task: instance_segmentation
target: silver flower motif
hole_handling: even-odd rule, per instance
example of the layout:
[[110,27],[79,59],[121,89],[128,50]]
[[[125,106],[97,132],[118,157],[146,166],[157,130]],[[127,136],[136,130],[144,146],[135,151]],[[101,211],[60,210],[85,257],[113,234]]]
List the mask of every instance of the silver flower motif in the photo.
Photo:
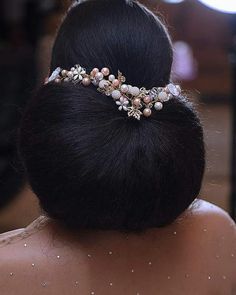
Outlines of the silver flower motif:
[[121,97],[120,100],[116,101],[116,103],[119,107],[119,109],[118,107],[119,111],[125,110],[123,111],[128,111],[128,109],[129,101],[123,97]]
[[83,78],[86,73],[86,70],[80,66],[78,65],[76,65],[74,70],[73,71],[73,80],[75,81],[79,80],[77,81],[82,81]]

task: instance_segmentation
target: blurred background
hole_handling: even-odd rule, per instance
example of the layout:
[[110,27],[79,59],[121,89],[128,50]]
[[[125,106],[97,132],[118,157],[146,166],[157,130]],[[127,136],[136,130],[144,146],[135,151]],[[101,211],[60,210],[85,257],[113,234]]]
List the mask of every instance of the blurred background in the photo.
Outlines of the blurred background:
[[[180,81],[184,89],[189,89],[191,98],[197,105],[205,130],[205,137],[207,153],[207,167],[202,190],[200,197],[216,204],[228,211],[235,218],[235,193],[236,179],[235,174],[236,166],[234,153],[235,149],[235,114],[236,104],[235,87],[236,81],[235,76],[236,56],[236,5],[230,0],[233,5],[222,8],[222,2],[228,1],[211,0],[207,2],[221,5],[220,10],[213,9],[196,0],[159,0],[141,0],[145,4],[160,16],[171,32],[174,44],[174,59],[172,79]],[[1,75],[0,84],[0,232],[6,231],[25,226],[38,216],[40,212],[37,201],[23,176],[23,170],[18,159],[16,145],[17,130],[23,110],[34,89],[42,83],[47,75],[50,62],[50,54],[57,29],[72,1],[68,0],[0,0],[0,71]]]

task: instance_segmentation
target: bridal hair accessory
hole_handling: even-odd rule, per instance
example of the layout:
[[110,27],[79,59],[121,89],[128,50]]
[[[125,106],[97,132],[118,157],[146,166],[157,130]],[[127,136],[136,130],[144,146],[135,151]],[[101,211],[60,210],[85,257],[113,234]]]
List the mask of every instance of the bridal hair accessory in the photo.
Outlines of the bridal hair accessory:
[[98,91],[113,98],[119,110],[128,112],[128,116],[140,120],[141,116],[149,117],[152,113],[152,108],[158,111],[162,110],[163,104],[174,97],[178,97],[181,93],[181,89],[179,85],[171,83],[164,87],[153,87],[150,91],[143,87],[140,88],[125,84],[126,79],[119,70],[117,78],[109,72],[111,71],[106,67],[101,69],[95,68],[88,74],[84,68],[79,65],[74,65],[69,71],[58,67],[47,80],[46,83],[54,81],[56,83],[67,82],[71,82],[75,84],[80,83],[85,86],[89,86],[91,83],[96,86]]

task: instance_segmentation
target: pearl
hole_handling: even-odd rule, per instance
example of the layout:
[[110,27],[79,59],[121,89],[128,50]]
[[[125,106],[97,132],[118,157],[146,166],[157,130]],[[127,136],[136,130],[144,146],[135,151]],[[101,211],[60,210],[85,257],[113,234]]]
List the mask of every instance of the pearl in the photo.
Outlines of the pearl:
[[222,276],[223,279],[226,280],[226,276]]
[[86,255],[90,258],[92,257],[91,254]]
[[98,68],[94,68],[91,72],[91,74],[90,72],[91,76],[95,76],[99,71],[99,69]]
[[101,80],[105,77],[104,76],[101,72],[97,72],[99,73],[96,73],[95,78],[100,81]]
[[109,75],[109,81],[111,81],[112,82],[115,78],[115,76],[113,75]]
[[114,253],[111,251],[109,251],[109,255],[112,255]]
[[170,276],[167,277],[169,281],[171,278]]
[[61,74],[62,74],[63,77],[66,77],[68,72],[67,70],[62,70]]
[[25,242],[24,247],[27,247],[27,244]]
[[164,102],[168,100],[168,96],[166,92],[163,91],[158,94],[158,99],[162,102]]
[[157,102],[154,104],[154,108],[158,111],[163,109],[163,104],[161,102]]
[[116,100],[120,98],[121,96],[121,94],[119,90],[114,90],[112,93],[112,95],[113,99],[117,99]]
[[147,263],[150,265],[152,265],[152,262]]
[[86,77],[84,79],[83,77],[82,84],[85,86],[89,86],[91,82],[90,78]]
[[208,280],[211,280],[211,276],[208,276]]
[[13,276],[13,272],[12,273],[11,271],[10,276]]
[[117,79],[115,79],[112,81],[112,85],[115,87],[118,87],[120,83],[121,82]]
[[108,68],[104,67],[101,71],[104,76],[108,76],[110,72]]
[[110,286],[114,286],[113,285],[112,281],[111,283],[109,283]]
[[132,86],[130,85],[128,85],[128,91],[131,95]]
[[108,81],[106,80],[101,80],[99,83],[99,88],[103,89],[108,85]]
[[143,112],[143,114],[145,117],[149,117],[151,114],[152,113],[150,108],[145,108]]
[[149,96],[145,96],[143,99],[143,101],[147,104],[151,102],[151,98]]
[[137,87],[132,87],[130,91],[131,95],[134,96],[138,96],[140,93],[140,89]]
[[33,263],[30,265],[33,267],[36,265]]
[[70,71],[67,72],[67,77],[70,78],[74,77],[73,76],[73,73]]
[[60,259],[60,256],[58,254],[57,259]]
[[121,87],[121,92],[123,93],[127,93],[129,89],[128,86],[129,85],[123,84]]
[[133,104],[136,106],[139,106],[141,102],[142,101],[138,98],[137,98],[133,100]]

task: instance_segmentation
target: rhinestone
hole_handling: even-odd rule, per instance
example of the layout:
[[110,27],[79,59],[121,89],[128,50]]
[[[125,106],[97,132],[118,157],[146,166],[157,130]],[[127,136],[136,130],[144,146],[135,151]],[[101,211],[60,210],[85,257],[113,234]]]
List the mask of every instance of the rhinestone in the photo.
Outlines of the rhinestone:
[[152,265],[152,262],[147,263],[150,265]]
[[207,229],[205,228],[202,230],[205,232],[207,232]]
[[153,100],[155,100],[157,98],[158,94],[159,93],[158,88],[155,87],[151,89],[149,93],[149,97]]
[[226,276],[222,276],[223,280],[226,280]]
[[91,258],[92,257],[91,254],[86,255],[89,257],[87,258]]
[[109,251],[109,255],[112,255],[114,253],[111,251]]
[[208,280],[211,280],[211,276],[208,276]]
[[236,256],[232,253],[231,256],[232,257]]
[[131,272],[134,273],[134,269],[132,269]]
[[27,244],[25,242],[24,247],[27,247]]
[[12,271],[10,274],[10,276],[13,276],[14,275]]
[[92,295],[94,295],[96,293],[92,291],[91,294]]
[[111,282],[108,284],[111,286],[113,286],[113,283]]
[[175,96],[179,96],[181,91],[180,92],[180,88],[177,88],[173,83],[172,85],[171,83],[167,85],[167,88],[170,93]]
[[33,267],[36,265],[33,263],[30,265]]
[[177,232],[175,230],[173,234],[176,235],[177,235]]
[[167,277],[169,281],[171,278],[170,276]]
[[46,287],[47,285],[46,281],[45,283],[44,281],[42,284],[43,287]]
[[79,282],[77,281],[76,280],[75,285],[79,285]]
[[57,259],[60,259],[60,257],[61,256],[57,255]]

